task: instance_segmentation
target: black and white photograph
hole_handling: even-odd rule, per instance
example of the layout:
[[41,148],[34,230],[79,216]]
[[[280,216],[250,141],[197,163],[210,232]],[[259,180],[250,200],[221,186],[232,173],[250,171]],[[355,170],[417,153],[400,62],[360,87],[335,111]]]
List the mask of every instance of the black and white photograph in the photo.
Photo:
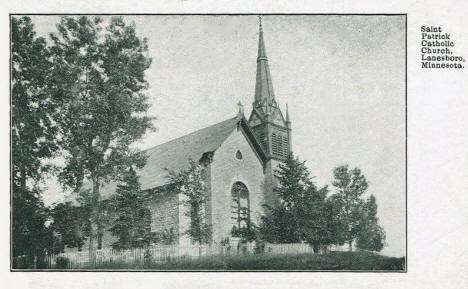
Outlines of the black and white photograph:
[[10,265],[12,271],[252,271],[407,272],[407,63],[407,14],[155,14],[11,15],[10,19],[11,190]]

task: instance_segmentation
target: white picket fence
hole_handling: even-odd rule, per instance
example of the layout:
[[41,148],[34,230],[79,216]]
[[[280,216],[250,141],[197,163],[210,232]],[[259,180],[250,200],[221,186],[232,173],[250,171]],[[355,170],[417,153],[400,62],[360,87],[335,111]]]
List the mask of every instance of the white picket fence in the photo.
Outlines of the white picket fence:
[[309,253],[313,253],[313,249],[309,244],[303,243],[291,243],[287,244],[266,244],[265,247],[265,253],[282,254],[294,254]]
[[[183,259],[194,259],[205,256],[220,256],[254,254],[256,248],[255,243],[249,243],[238,246],[207,245],[197,246],[199,245],[187,246],[170,245],[164,246],[153,246],[145,248],[137,248],[126,250],[122,250],[104,249],[96,251],[95,259],[91,261],[92,267],[110,263],[137,264],[142,264],[146,262],[157,263],[161,263]],[[67,252],[49,257],[49,263],[52,268],[57,268],[57,257],[65,257],[68,261],[67,269],[83,268],[90,264],[90,260],[88,251],[83,251]],[[281,244],[275,244],[265,243],[263,253],[268,254],[290,254],[313,253],[313,248],[308,244],[303,243]]]
[[[107,249],[97,250],[92,264],[98,266],[105,263],[117,263],[136,264],[148,262],[156,263],[172,261],[180,259],[195,259],[203,256],[224,255],[237,254],[237,249],[232,249],[227,246],[207,245],[197,246],[199,245],[189,246],[166,245],[168,246],[153,246],[145,248],[137,248],[126,250],[119,250]],[[54,268],[57,264],[57,258],[62,257],[68,259],[68,269],[79,268],[90,264],[89,252],[84,250],[80,252],[77,251],[67,252],[52,256],[50,264]],[[242,246],[243,252],[248,253],[253,252],[254,245],[248,244]]]

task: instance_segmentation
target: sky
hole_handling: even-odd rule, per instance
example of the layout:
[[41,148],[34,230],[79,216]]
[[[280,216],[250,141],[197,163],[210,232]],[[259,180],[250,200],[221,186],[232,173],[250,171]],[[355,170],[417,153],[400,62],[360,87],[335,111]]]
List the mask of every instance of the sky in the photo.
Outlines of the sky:
[[[369,182],[368,194],[373,193],[377,199],[379,219],[386,232],[387,246],[381,253],[394,256],[403,256],[405,252],[405,31],[405,16],[385,16],[265,15],[262,19],[266,49],[276,98],[284,113],[287,102],[292,123],[292,149],[300,159],[305,160],[318,186],[331,185],[333,168],[344,164],[361,169]],[[126,21],[135,23],[138,35],[148,38],[149,54],[153,62],[146,74],[150,87],[148,91],[151,107],[148,114],[157,118],[154,123],[157,131],[146,135],[138,146],[145,149],[235,116],[238,110],[238,101],[244,105],[247,118],[250,113],[254,97],[258,35],[258,19],[256,15],[238,16],[154,16],[125,16]],[[45,36],[56,31],[57,16],[33,16],[33,21],[39,36]],[[55,180],[49,180],[44,198],[47,205],[63,197]]]

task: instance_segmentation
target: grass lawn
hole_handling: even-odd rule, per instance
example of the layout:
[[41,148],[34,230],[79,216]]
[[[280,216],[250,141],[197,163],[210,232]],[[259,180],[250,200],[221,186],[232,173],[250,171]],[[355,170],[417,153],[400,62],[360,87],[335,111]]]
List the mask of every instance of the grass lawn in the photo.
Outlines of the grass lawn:
[[257,255],[250,255],[230,256],[224,257],[220,256],[206,257],[189,260],[191,259],[176,260],[165,263],[135,264],[113,263],[107,263],[103,264],[98,267],[85,267],[81,269],[116,269],[165,270],[380,270],[405,271],[405,258],[388,257],[366,252],[332,252],[318,255],[312,254],[282,255],[263,254]]

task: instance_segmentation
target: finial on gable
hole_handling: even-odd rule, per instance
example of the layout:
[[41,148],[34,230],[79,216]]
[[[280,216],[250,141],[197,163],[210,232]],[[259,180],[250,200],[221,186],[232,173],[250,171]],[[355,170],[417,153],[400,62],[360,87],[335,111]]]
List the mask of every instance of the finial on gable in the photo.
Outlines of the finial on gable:
[[238,105],[239,109],[238,113],[239,115],[243,115],[244,113],[244,107],[240,101],[239,101],[237,105]]

